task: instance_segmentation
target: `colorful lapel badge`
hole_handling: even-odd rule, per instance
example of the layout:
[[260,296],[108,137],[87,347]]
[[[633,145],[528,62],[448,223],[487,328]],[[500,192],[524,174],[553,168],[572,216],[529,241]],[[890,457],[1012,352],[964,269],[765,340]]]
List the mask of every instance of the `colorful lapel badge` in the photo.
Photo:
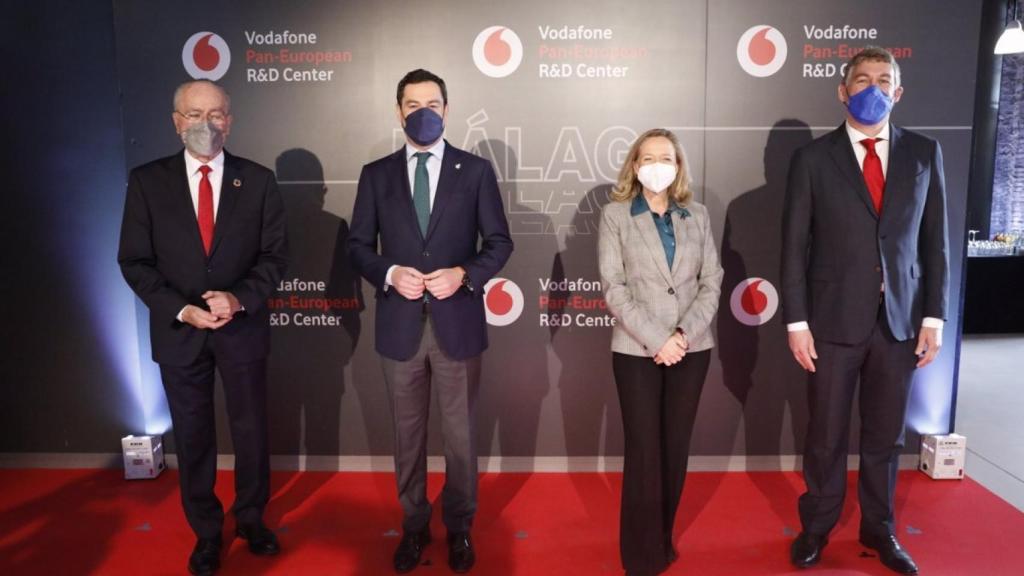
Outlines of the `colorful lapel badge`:
[[237,188],[241,187],[242,183],[242,182],[240,179],[236,178],[233,181],[233,186]]

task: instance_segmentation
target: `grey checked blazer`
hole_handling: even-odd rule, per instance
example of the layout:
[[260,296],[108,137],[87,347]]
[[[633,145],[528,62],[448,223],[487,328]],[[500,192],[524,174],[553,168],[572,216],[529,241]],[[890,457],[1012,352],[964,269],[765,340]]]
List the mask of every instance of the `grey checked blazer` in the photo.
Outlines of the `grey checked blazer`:
[[631,216],[631,202],[612,202],[603,207],[599,233],[598,253],[600,274],[606,302],[616,319],[611,344],[612,351],[637,356],[654,357],[678,326],[684,331],[694,352],[713,348],[714,340],[709,327],[717,309],[723,272],[711,232],[707,209],[702,205],[691,201],[686,207],[691,215],[682,219],[673,217],[676,246],[674,262],[670,270],[656,226],[649,211]]

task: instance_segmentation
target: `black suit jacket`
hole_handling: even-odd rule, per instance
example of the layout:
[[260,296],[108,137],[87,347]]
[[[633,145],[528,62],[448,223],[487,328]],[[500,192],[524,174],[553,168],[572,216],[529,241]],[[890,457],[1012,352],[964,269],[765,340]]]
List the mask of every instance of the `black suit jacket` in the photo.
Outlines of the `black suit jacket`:
[[935,140],[892,125],[889,158],[881,215],[875,210],[844,125],[798,150],[791,161],[783,224],[782,291],[785,323],[808,321],[814,337],[835,343],[852,344],[865,341],[876,323],[880,284],[885,284],[885,311],[892,334],[900,341],[914,338],[924,316],[946,319],[949,277],[946,202],[941,149]]
[[[265,303],[284,273],[287,263],[286,222],[283,206],[273,173],[262,165],[225,153],[224,171],[210,257],[205,255],[188,184],[183,152],[139,166],[130,172],[122,226],[118,259],[125,280],[149,308],[153,360],[164,365],[185,366],[196,360],[207,338],[212,338],[219,361],[242,363],[265,357],[269,350],[269,313]],[[200,330],[175,319],[187,303],[206,308],[201,295],[209,289],[233,293],[245,309],[219,330]]]
[[486,320],[483,299],[483,286],[500,270],[511,255],[513,244],[493,168],[486,160],[446,144],[426,237],[420,231],[409,185],[405,148],[362,167],[348,241],[349,252],[354,266],[376,289],[376,349],[382,356],[404,361],[416,354],[422,334],[423,301],[409,301],[393,289],[384,290],[386,273],[392,265],[408,266],[425,273],[461,265],[468,273],[473,290],[461,289],[445,300],[431,300],[431,317],[439,344],[453,359],[466,359],[480,354],[487,346]]

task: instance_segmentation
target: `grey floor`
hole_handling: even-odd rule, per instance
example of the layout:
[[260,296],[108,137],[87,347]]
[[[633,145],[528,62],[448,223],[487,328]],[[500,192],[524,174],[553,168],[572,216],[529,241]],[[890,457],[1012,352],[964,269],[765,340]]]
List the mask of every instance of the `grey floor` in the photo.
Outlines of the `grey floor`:
[[967,437],[968,451],[965,464],[967,475],[980,483],[1019,509],[1024,512],[1024,429],[1021,425],[1024,420],[1024,335],[965,335],[962,343],[955,431]]

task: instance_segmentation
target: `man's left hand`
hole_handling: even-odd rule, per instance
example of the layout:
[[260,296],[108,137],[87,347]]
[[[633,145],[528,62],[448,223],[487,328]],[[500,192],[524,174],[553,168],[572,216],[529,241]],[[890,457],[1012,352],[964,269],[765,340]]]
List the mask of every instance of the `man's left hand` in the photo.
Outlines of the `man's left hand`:
[[439,300],[443,300],[449,297],[457,291],[462,285],[462,279],[465,273],[463,267],[449,268],[439,269],[425,275],[423,278],[426,290],[435,298]]
[[208,291],[201,295],[205,301],[210,312],[220,319],[233,318],[233,315],[242,309],[241,304],[233,294],[229,292],[217,291]]
[[941,347],[941,334],[938,328],[922,327],[919,333],[917,345],[915,352],[919,359],[916,366],[921,368],[931,363],[937,355]]

